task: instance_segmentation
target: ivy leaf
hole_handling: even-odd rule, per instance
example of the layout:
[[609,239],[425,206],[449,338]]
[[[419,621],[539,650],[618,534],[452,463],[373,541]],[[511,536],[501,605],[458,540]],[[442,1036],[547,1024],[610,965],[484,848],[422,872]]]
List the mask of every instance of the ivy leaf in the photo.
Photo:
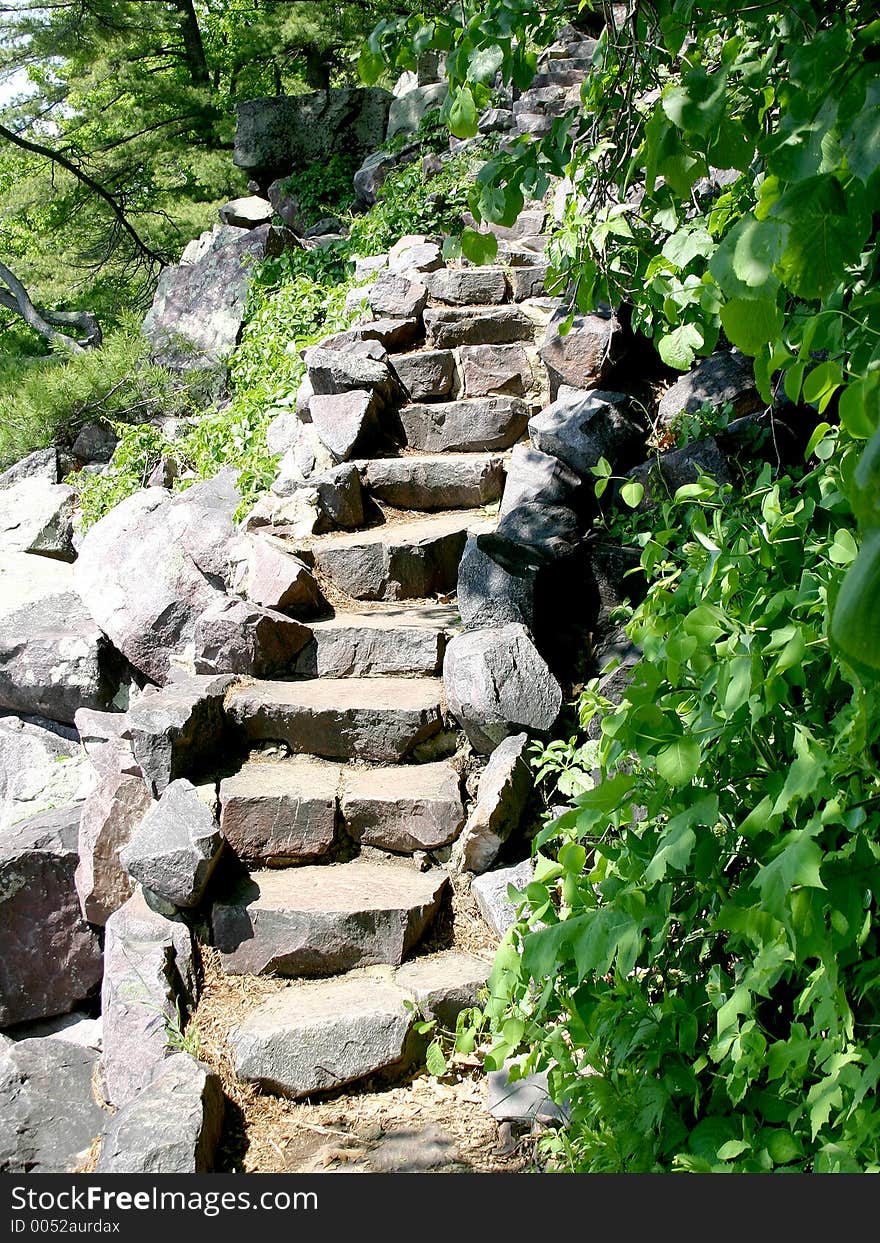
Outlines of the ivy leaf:
[[782,315],[776,303],[768,298],[754,298],[734,297],[723,306],[721,312],[721,323],[730,342],[751,356],[757,354],[763,345],[778,339],[782,329]]
[[701,758],[701,751],[699,743],[696,739],[681,737],[662,748],[655,756],[655,762],[658,773],[668,784],[676,788],[688,784],[694,777],[699,769]]
[[459,139],[465,139],[477,135],[478,121],[477,111],[473,95],[469,87],[459,87],[454,94],[450,96],[444,108],[447,123],[452,134]]
[[703,335],[694,324],[684,324],[659,339],[657,348],[662,360],[669,366],[684,371],[690,368],[694,360],[696,352],[703,344]]
[[687,867],[696,839],[694,825],[714,826],[718,813],[718,800],[716,795],[709,795],[700,799],[692,806],[670,819],[661,837],[659,847],[645,870],[645,879],[652,884],[664,879],[669,866],[682,873]]
[[502,48],[496,45],[492,45],[485,47],[479,47],[473,51],[468,59],[467,70],[467,78],[482,83],[489,83],[495,76],[503,63],[504,55]]
[[839,181],[829,173],[808,178],[793,185],[770,208],[770,217],[789,225],[785,249],[778,265],[780,274],[788,289],[797,296],[810,300],[827,296],[842,280],[847,265],[857,260],[870,226],[870,216],[856,195],[848,199]]
[[639,481],[631,480],[622,486],[620,490],[621,499],[632,509],[638,508],[644,496],[644,486]]
[[680,229],[665,241],[661,254],[677,267],[682,270],[695,258],[699,256],[708,257],[714,250],[714,242],[704,226],[693,228]]
[[746,217],[737,233],[733,253],[733,270],[738,278],[751,288],[763,287],[770,277],[774,266],[781,257],[785,241],[786,227],[778,221],[766,220],[759,221],[751,217]]
[[470,262],[478,266],[493,262],[497,255],[498,243],[496,235],[489,232],[483,233],[471,228],[465,228],[461,235],[461,251]]
[[441,1077],[448,1072],[448,1064],[439,1042],[435,1040],[429,1044],[426,1054],[426,1068],[431,1075],[437,1077]]
[[864,106],[861,111],[843,131],[840,136],[841,148],[845,154],[850,171],[866,185],[880,167],[880,82],[875,79],[867,84]]
[[784,847],[772,862],[761,868],[752,883],[761,895],[763,905],[773,915],[784,920],[786,899],[795,884],[815,888],[825,888],[820,876],[820,868],[823,861],[822,852],[811,836],[813,829],[794,830],[787,835]]
[[707,135],[719,124],[725,105],[727,73],[725,69],[710,75],[705,69],[698,67],[682,74],[680,85],[674,84],[665,88],[661,100],[663,109],[668,118],[682,131]]

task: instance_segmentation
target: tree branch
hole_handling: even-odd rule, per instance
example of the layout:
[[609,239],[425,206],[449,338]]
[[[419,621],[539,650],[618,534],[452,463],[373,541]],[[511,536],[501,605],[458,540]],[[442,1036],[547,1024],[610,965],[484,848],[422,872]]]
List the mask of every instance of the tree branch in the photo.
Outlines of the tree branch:
[[[74,354],[85,353],[85,346],[73,338],[54,329],[48,319],[53,319],[57,322],[74,323],[84,326],[81,316],[76,313],[40,313],[34,306],[26,289],[10,269],[0,262],[0,277],[10,292],[0,290],[0,305],[15,312],[49,344],[50,348],[58,346]],[[100,330],[93,316],[83,313],[91,322],[91,338],[86,341],[87,346],[100,344]],[[97,331],[97,340],[93,339]]]

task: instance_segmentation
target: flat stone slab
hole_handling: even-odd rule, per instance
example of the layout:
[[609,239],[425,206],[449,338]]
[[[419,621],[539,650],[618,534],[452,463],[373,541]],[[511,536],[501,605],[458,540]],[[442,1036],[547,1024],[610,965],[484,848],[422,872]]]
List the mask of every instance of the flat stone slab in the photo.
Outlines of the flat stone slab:
[[442,686],[438,678],[347,678],[339,679],[323,678],[296,682],[260,682],[234,689],[227,698],[227,712],[250,742],[269,740],[287,743],[294,752],[334,758],[359,758],[382,762],[397,762],[417,745],[439,732],[442,726]]
[[444,951],[438,954],[416,959],[403,965],[395,972],[395,983],[415,1001],[426,1018],[435,1018],[441,1026],[454,1030],[459,1011],[476,1005],[480,991],[487,982],[492,964],[475,956],[454,951]]
[[224,969],[231,974],[330,975],[357,967],[383,963],[397,965],[427,929],[436,914],[448,882],[447,874],[438,868],[425,873],[401,865],[358,860],[338,865],[312,865],[280,870],[257,871],[214,905],[212,918],[214,942],[220,952]]
[[503,302],[508,294],[504,269],[487,267],[472,267],[461,269],[441,269],[426,276],[425,281],[429,295],[432,299],[442,303],[457,306],[491,305]]
[[399,415],[408,448],[421,453],[476,452],[506,449],[518,440],[527,427],[530,407],[518,397],[496,396],[426,404],[414,403],[401,409]]
[[389,606],[367,612],[338,613],[334,618],[310,624],[314,639],[300,657],[296,669],[297,674],[321,677],[352,677],[410,675],[434,675],[441,669],[446,643],[458,627],[458,613],[453,605],[418,605]]
[[503,344],[520,341],[530,341],[534,339],[535,326],[519,306],[481,306],[476,313],[472,307],[446,307],[426,308],[423,317],[428,343],[431,348],[452,348],[463,345],[478,344]]
[[401,765],[392,768],[352,769],[346,772],[341,802],[342,813],[348,833],[357,841],[394,852],[407,853],[417,850],[432,850],[453,841],[464,821],[459,775],[449,762]]
[[399,991],[384,979],[365,972],[348,978],[296,985],[264,1002],[228,1035],[239,1078],[293,1098],[333,1089],[402,1062],[412,1018]]
[[438,593],[447,593],[455,590],[459,562],[469,533],[489,532],[495,523],[484,517],[453,514],[391,523],[366,531],[318,537],[300,544],[298,550],[303,557],[312,561],[318,571],[331,579],[338,589],[354,599],[378,600],[423,599]]
[[504,480],[504,461],[500,455],[462,454],[416,455],[393,458],[380,458],[362,463],[366,483],[371,493],[380,501],[399,509],[442,510],[461,508],[477,508],[500,499]]
[[321,856],[332,844],[336,833],[337,797],[341,776],[340,766],[299,757],[287,762],[248,762],[236,775],[222,779],[220,786],[220,826],[228,844],[243,861],[275,866]]

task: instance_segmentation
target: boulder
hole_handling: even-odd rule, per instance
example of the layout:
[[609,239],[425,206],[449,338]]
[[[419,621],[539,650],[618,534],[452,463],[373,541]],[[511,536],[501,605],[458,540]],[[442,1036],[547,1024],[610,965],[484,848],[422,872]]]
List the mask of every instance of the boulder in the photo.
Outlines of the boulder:
[[9,715],[0,717],[0,830],[52,808],[72,803],[83,797],[90,775],[90,767],[80,748],[75,731],[41,718],[26,720]]
[[[342,351],[315,346],[306,350],[304,357],[309,380],[314,395],[324,396],[346,393],[353,390],[367,390],[381,404],[385,404],[394,396],[396,384],[386,363],[352,351]],[[309,410],[311,415],[314,396],[309,400]]]
[[719,351],[698,363],[691,371],[677,380],[664,394],[660,400],[657,417],[658,426],[667,427],[681,414],[695,414],[706,404],[716,409],[729,402],[736,417],[748,414],[763,408],[764,403],[757,390],[752,363],[737,350]]
[[487,1109],[496,1121],[529,1124],[536,1122],[547,1124],[558,1124],[567,1121],[568,1111],[554,1103],[550,1095],[547,1072],[538,1072],[514,1079],[510,1079],[511,1063],[506,1063],[502,1069],[489,1072],[487,1078]]
[[196,261],[165,268],[160,274],[152,305],[144,321],[143,330],[158,361],[174,369],[214,367],[226,360],[236,345],[241,331],[253,263],[266,255],[270,226],[266,224],[240,231],[224,244],[207,250]]
[[298,96],[280,96],[247,100],[236,105],[235,165],[264,183],[272,178],[323,160],[329,155],[338,152],[363,157],[382,146],[392,97],[390,93],[378,87],[365,88],[340,87]]
[[401,385],[410,399],[417,402],[429,398],[445,396],[451,392],[455,371],[455,360],[453,352],[449,350],[432,350],[392,356],[390,361]]
[[436,1019],[440,1026],[454,1031],[458,1014],[463,1010],[477,1005],[480,993],[487,982],[492,963],[469,954],[452,951],[443,951],[430,956],[418,958],[400,967],[395,973],[395,984],[413,1000],[426,1019]]
[[434,675],[439,671],[448,637],[456,629],[457,611],[453,605],[430,605],[374,610],[362,613],[339,612],[334,617],[311,623],[313,641],[298,660],[297,673],[308,677],[345,677]]
[[150,1083],[157,1067],[171,1053],[171,1033],[184,1019],[196,998],[196,977],[191,934],[183,923],[165,918],[147,906],[142,894],[136,893],[107,920],[105,942],[105,966],[102,990],[103,1035],[102,1074],[107,1100],[120,1109]]
[[229,746],[224,710],[224,694],[235,679],[232,675],[213,676],[196,675],[174,681],[162,690],[143,696],[128,712],[128,729],[135,758],[154,796],[159,797],[169,783],[177,778],[199,776],[216,766],[216,756]]
[[424,116],[429,110],[441,107],[448,93],[448,86],[446,82],[436,82],[422,86],[417,86],[394,98],[389,109],[386,137],[386,142],[399,133],[407,135],[416,133]]
[[529,628],[534,624],[535,608],[535,574],[513,575],[482,551],[478,545],[476,537],[471,536],[466,543],[459,567],[457,601],[462,623],[469,630],[519,623]]
[[509,573],[521,575],[540,568],[571,553],[581,536],[581,524],[576,514],[566,506],[527,502],[519,505],[505,513],[494,532],[485,533],[477,537],[478,546]]
[[229,1036],[237,1077],[265,1089],[295,1098],[330,1090],[403,1062],[412,1016],[404,1003],[404,995],[383,977],[364,972],[337,980],[298,984],[260,1003]]
[[132,895],[133,887],[128,875],[120,860],[119,853],[128,843],[151,805],[150,793],[142,778],[117,771],[100,776],[96,785],[83,803],[80,818],[78,844],[79,861],[75,877],[82,913],[89,923],[99,926]]
[[524,431],[528,420],[529,408],[525,402],[515,397],[497,396],[460,401],[410,404],[401,409],[400,418],[407,446],[411,450],[427,453],[470,452],[504,449],[516,442]]
[[89,423],[81,429],[71,447],[71,454],[80,461],[89,464],[110,462],[119,440],[117,433],[107,423]]
[[543,296],[547,291],[547,282],[549,267],[548,261],[540,261],[511,267],[509,273],[512,299],[516,302]]
[[469,815],[463,831],[453,850],[451,864],[453,869],[481,873],[491,867],[504,843],[520,823],[532,786],[531,774],[526,757],[529,735],[522,733],[507,738],[494,750],[479,780],[476,802]]
[[506,480],[499,513],[501,518],[524,504],[537,503],[548,506],[566,505],[577,508],[583,489],[581,478],[555,456],[541,451],[528,444],[518,444],[513,447],[507,466]]
[[615,468],[628,465],[644,444],[644,431],[632,414],[629,400],[624,394],[596,390],[589,392],[576,391],[561,397],[529,420],[529,431],[534,447],[544,453],[556,457],[582,478],[589,478],[591,469],[603,456]]
[[75,726],[82,746],[94,772],[99,777],[115,775],[121,773],[142,777],[141,769],[134,758],[128,728],[128,718],[125,712],[103,712],[86,709],[76,711]]
[[451,348],[474,344],[501,344],[534,340],[534,330],[533,320],[518,306],[487,307],[475,316],[469,307],[430,307],[425,309],[423,317],[428,344],[432,348]]
[[412,455],[395,458],[378,458],[363,463],[366,481],[371,494],[381,501],[397,509],[444,510],[459,508],[478,508],[500,499],[504,477],[504,464],[501,455],[484,455],[463,453],[421,457]]
[[375,151],[366,157],[363,163],[354,175],[353,181],[357,202],[366,207],[371,207],[377,202],[382,185],[387,175],[397,165],[397,157],[385,151]]
[[158,1064],[149,1083],[110,1119],[102,1133],[100,1155],[94,1170],[99,1174],[202,1174],[211,1172],[222,1128],[224,1099],[219,1077],[187,1053],[179,1051]]
[[273,205],[269,200],[257,195],[244,196],[228,202],[219,208],[219,214],[221,221],[225,224],[240,228],[251,229],[261,225],[270,223],[273,213]]
[[480,345],[462,346],[460,355],[463,373],[464,395],[468,397],[480,397],[501,393],[523,397],[534,385],[532,371],[525,348],[520,344],[503,345]]
[[375,390],[355,389],[331,395],[316,395],[311,398],[309,408],[313,424],[320,439],[337,462],[344,462],[358,453],[362,454],[370,448],[378,433],[378,412],[382,404]]
[[432,273],[424,279],[429,295],[435,301],[453,306],[496,305],[505,301],[508,292],[504,269],[488,267],[471,267],[459,269],[443,268]]
[[285,227],[297,235],[302,236],[307,227],[308,216],[294,195],[288,188],[288,178],[282,177],[275,180],[270,183],[267,190],[267,196],[271,208],[280,219]]
[[311,632],[299,622],[282,613],[229,596],[220,596],[196,621],[193,636],[193,661],[196,674],[216,674],[231,673],[261,677],[281,675],[290,671],[298,654],[311,638]]
[[74,881],[80,808],[75,804],[46,812],[0,832],[0,1027],[65,1013],[96,992],[101,980],[102,958],[99,936],[82,918]]
[[58,450],[54,445],[44,449],[37,450],[27,455],[0,473],[0,490],[4,490],[25,479],[40,479],[51,484],[60,483],[61,473]]
[[566,385],[581,389],[587,389],[598,385],[623,352],[623,330],[616,316],[609,312],[575,316],[567,333],[563,335],[561,328],[568,316],[562,313],[553,318],[547,328],[539,353],[550,377],[551,395],[555,395],[560,385]]
[[255,604],[300,616],[307,616],[321,607],[320,590],[313,575],[304,562],[284,551],[274,539],[255,534],[247,541],[243,558],[234,570],[233,586]]
[[661,502],[664,498],[673,496],[679,487],[696,482],[701,474],[709,475],[720,485],[733,483],[733,476],[727,459],[714,437],[708,437],[677,450],[673,450],[633,468],[628,472],[629,478],[641,483],[644,489],[642,508]]
[[74,583],[96,622],[134,667],[161,685],[168,680],[172,653],[181,652],[192,639],[200,615],[223,599],[230,547],[235,536],[234,513],[240,501],[233,472],[224,471],[213,479],[194,485],[178,495],[154,488],[141,491],[121,502],[86,533],[75,568]]
[[85,1161],[92,1143],[102,1130],[106,1116],[95,1097],[92,1086],[98,1057],[96,1052],[56,1038],[33,1038],[5,1044],[0,1039],[0,1173],[8,1175],[72,1174]]
[[[370,355],[384,360],[389,350],[402,350],[413,344],[422,334],[422,327],[419,319],[415,316],[400,318],[388,316],[363,323],[324,339],[321,343],[322,347],[351,351],[362,354],[366,352],[365,347],[370,347]],[[373,354],[374,347],[380,347],[382,354],[377,350]]]
[[534,875],[534,865],[532,859],[527,859],[516,865],[497,869],[474,877],[470,891],[488,927],[500,940],[516,921],[517,904],[508,897],[508,889],[512,886],[515,891],[522,891],[532,882]]
[[388,252],[387,265],[391,271],[406,273],[414,272],[421,273],[432,272],[444,266],[441,246],[422,235],[406,235],[397,241]]
[[369,304],[375,315],[396,318],[408,318],[420,315],[426,305],[428,293],[424,283],[410,280],[405,276],[396,272],[389,271],[379,273],[371,287],[368,297]]
[[177,907],[187,908],[199,905],[221,852],[223,840],[212,810],[196,788],[187,779],[178,779],[168,785],[157,802],[151,806],[118,855],[127,873],[154,894]]
[[0,552],[13,553],[33,553],[68,561],[73,561],[76,556],[72,541],[76,495],[73,489],[64,484],[54,484],[37,477],[29,477],[0,490]]
[[509,735],[526,730],[545,733],[555,723],[562,705],[562,690],[523,625],[513,623],[498,628],[466,632],[454,637],[447,647],[444,662],[444,681],[449,709],[462,726],[476,751],[488,754]]
[[357,842],[396,853],[411,853],[417,850],[433,850],[452,842],[461,828],[464,818],[458,773],[448,762],[412,765],[399,765],[392,768],[354,769],[347,770],[341,801],[341,811],[348,832]]
[[224,838],[240,859],[249,864],[279,866],[311,859],[326,853],[336,838],[337,796],[341,773],[340,766],[303,757],[281,763],[249,761],[233,776],[224,778],[220,784],[220,825]]

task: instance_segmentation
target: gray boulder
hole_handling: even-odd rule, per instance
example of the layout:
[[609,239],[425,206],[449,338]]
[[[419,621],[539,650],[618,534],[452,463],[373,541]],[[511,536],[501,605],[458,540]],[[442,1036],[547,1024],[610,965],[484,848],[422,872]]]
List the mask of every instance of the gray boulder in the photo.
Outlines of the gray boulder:
[[295,662],[296,656],[311,639],[311,632],[299,622],[282,613],[229,596],[221,596],[196,619],[193,635],[193,663],[196,674],[216,674],[231,673],[261,677],[269,677],[289,672]]
[[485,307],[478,316],[469,307],[427,307],[423,315],[428,344],[433,348],[453,348],[466,345],[501,344],[534,340],[535,328],[533,322],[520,306]]
[[119,437],[112,427],[105,423],[89,423],[80,430],[71,448],[71,455],[81,461],[89,464],[109,462],[118,443]]
[[529,432],[534,446],[539,450],[558,459],[583,478],[590,477],[590,470],[603,456],[614,467],[628,464],[644,443],[644,431],[631,415],[629,399],[624,394],[594,390],[590,392],[574,392],[557,400],[529,420]]
[[245,545],[242,558],[233,571],[233,586],[255,604],[300,616],[307,616],[320,608],[322,598],[315,578],[304,562],[284,551],[273,538],[253,534]]
[[504,515],[494,532],[485,533],[477,537],[478,546],[509,573],[521,575],[531,570],[536,570],[571,553],[580,538],[581,524],[576,514],[568,507],[530,502],[518,506]]
[[485,872],[495,861],[502,845],[519,825],[532,787],[531,773],[525,755],[528,744],[528,734],[522,733],[504,740],[493,752],[479,782],[476,802],[469,815],[463,831],[453,849],[451,867],[455,870],[465,870],[476,873]]
[[329,395],[316,395],[311,398],[309,408],[313,424],[320,439],[337,462],[344,462],[358,453],[363,453],[370,448],[378,433],[378,412],[382,404],[375,391],[363,389],[354,389],[345,392]]
[[406,318],[419,316],[426,305],[428,292],[424,284],[418,281],[414,281],[399,273],[388,271],[379,274],[371,287],[368,297],[369,304],[375,315],[396,318]]
[[535,614],[535,574],[515,575],[510,573],[479,548],[476,537],[470,536],[466,544],[459,567],[457,601],[462,622],[468,630],[519,623],[529,628],[533,625]]
[[176,778],[198,776],[215,765],[217,753],[228,746],[227,727],[224,712],[224,694],[235,679],[232,675],[213,676],[198,675],[174,681],[162,690],[145,695],[129,709],[127,727],[134,755],[148,785],[156,797]]
[[108,917],[130,897],[133,887],[119,856],[119,850],[127,845],[151,804],[149,790],[141,777],[117,771],[101,775],[83,804],[80,818],[78,844],[79,861],[75,878],[83,916],[93,925],[104,925]]
[[662,396],[658,408],[657,421],[660,426],[668,427],[679,414],[696,414],[705,404],[718,409],[728,401],[732,404],[734,416],[742,416],[763,408],[764,403],[757,390],[752,363],[736,350],[726,352],[720,351],[703,360],[691,371],[676,381]]
[[0,490],[0,552],[39,554],[71,562],[76,555],[73,545],[73,520],[76,498],[74,490],[64,484],[54,484],[37,477],[29,477]]
[[219,208],[219,214],[221,221],[225,224],[240,228],[251,229],[270,222],[273,214],[273,205],[269,200],[258,195],[252,195],[231,200]]
[[522,891],[532,882],[534,875],[534,864],[530,858],[514,866],[501,868],[475,876],[471,884],[471,893],[486,923],[500,940],[516,921],[517,903],[510,900],[507,889],[512,886],[515,891]]
[[105,966],[102,990],[103,1037],[102,1072],[107,1100],[120,1109],[150,1083],[158,1065],[171,1053],[172,1034],[189,1011],[196,999],[196,980],[191,933],[182,922],[167,919],[147,906],[142,894],[136,893],[107,920],[105,942]]
[[506,1063],[502,1069],[489,1072],[487,1078],[487,1107],[489,1112],[497,1121],[524,1124],[538,1122],[546,1124],[565,1122],[569,1114],[566,1109],[555,1104],[550,1095],[547,1072],[539,1072],[515,1079],[510,1078],[511,1063]]
[[65,1013],[98,990],[102,969],[101,947],[97,934],[82,918],[74,881],[80,808],[77,804],[44,813],[0,832],[0,1027]]
[[61,473],[58,451],[56,445],[30,453],[0,473],[0,489],[6,489],[26,478],[38,478],[54,485],[60,481]]
[[506,300],[507,292],[506,278],[502,268],[473,267],[458,269],[441,269],[430,274],[425,279],[429,295],[435,301],[455,306],[496,305]]
[[733,483],[733,477],[728,460],[713,436],[690,444],[683,448],[665,453],[628,471],[629,478],[641,483],[644,489],[642,508],[661,502],[664,498],[673,496],[679,487],[696,482],[701,474],[710,475],[718,485]]
[[[356,390],[365,390],[375,395],[376,400],[382,403],[388,402],[395,393],[396,385],[386,362],[351,351],[342,351],[315,346],[306,350],[304,357],[309,381],[314,395],[334,395]],[[312,411],[313,397],[309,402],[309,411]]]
[[501,518],[523,504],[538,503],[549,506],[573,506],[582,490],[581,478],[554,455],[542,452],[531,445],[522,443],[514,446],[508,461],[506,479],[499,514]]
[[98,1056],[96,1052],[56,1038],[33,1038],[5,1044],[0,1039],[0,1174],[72,1174],[84,1161],[93,1142],[102,1130],[106,1116],[95,1097],[92,1085]]
[[516,442],[524,431],[528,420],[529,406],[516,397],[496,396],[462,401],[410,404],[400,410],[400,419],[408,449],[426,453],[469,452],[504,449]]
[[249,864],[259,863],[277,866],[312,859],[325,853],[335,841],[337,820],[337,793],[340,782],[340,766],[305,757],[281,762],[249,761],[233,776],[224,778],[220,784],[221,830],[226,841],[238,857]]
[[476,1005],[490,973],[491,963],[469,954],[452,951],[443,951],[437,954],[418,958],[400,967],[395,973],[395,982],[417,1005],[426,1019],[436,1019],[441,1026],[454,1030],[458,1015],[462,1010]]
[[562,690],[530,638],[525,626],[513,623],[499,628],[465,632],[454,637],[447,647],[444,662],[444,681],[449,709],[462,726],[475,749],[487,755],[509,735],[526,730],[545,733],[555,723],[562,705]]
[[171,783],[163,792],[158,802],[152,805],[119,854],[120,861],[128,874],[153,893],[177,907],[187,908],[199,905],[222,849],[223,839],[213,813],[197,789],[185,778]]
[[225,471],[174,496],[162,489],[146,489],[124,500],[86,533],[74,571],[75,585],[95,621],[134,666],[160,685],[168,680],[172,652],[181,652],[193,636],[199,616],[222,599],[229,552],[235,533],[233,517],[240,500],[233,472]]
[[423,118],[428,111],[442,105],[448,93],[448,85],[444,82],[436,82],[422,86],[418,86],[393,99],[389,111],[386,135],[386,142],[399,133],[408,135],[416,133]]
[[431,350],[393,356],[390,361],[403,388],[411,400],[417,402],[429,398],[445,396],[451,392],[455,371],[455,360],[453,352],[449,350]]
[[397,156],[383,151],[375,151],[366,157],[363,163],[354,175],[353,184],[358,202],[367,207],[373,206],[378,200],[382,184],[388,174],[397,164]]
[[623,330],[615,315],[609,314],[576,315],[567,334],[563,335],[560,329],[566,317],[563,313],[554,318],[548,326],[539,353],[550,377],[551,395],[555,395],[560,385],[568,385],[582,390],[598,385],[613,364],[619,360],[623,346]]
[[41,718],[24,720],[12,715],[0,716],[0,830],[45,811],[77,801],[85,792],[90,767],[80,748],[75,731]]
[[387,264],[391,271],[406,273],[427,273],[432,272],[444,266],[441,246],[423,235],[405,235],[394,244],[388,253]]
[[502,393],[518,396],[522,396],[535,385],[528,356],[522,344],[505,345],[477,345],[463,346],[460,351],[465,397],[478,397]]
[[219,1077],[188,1054],[179,1052],[159,1063],[152,1079],[137,1096],[115,1114],[104,1129],[96,1172],[118,1174],[191,1174],[211,1172],[222,1128],[224,1099]]
[[364,88],[340,87],[298,96],[281,96],[248,100],[236,105],[235,165],[263,182],[316,162],[335,152],[364,156],[382,146],[392,95],[378,87]]

